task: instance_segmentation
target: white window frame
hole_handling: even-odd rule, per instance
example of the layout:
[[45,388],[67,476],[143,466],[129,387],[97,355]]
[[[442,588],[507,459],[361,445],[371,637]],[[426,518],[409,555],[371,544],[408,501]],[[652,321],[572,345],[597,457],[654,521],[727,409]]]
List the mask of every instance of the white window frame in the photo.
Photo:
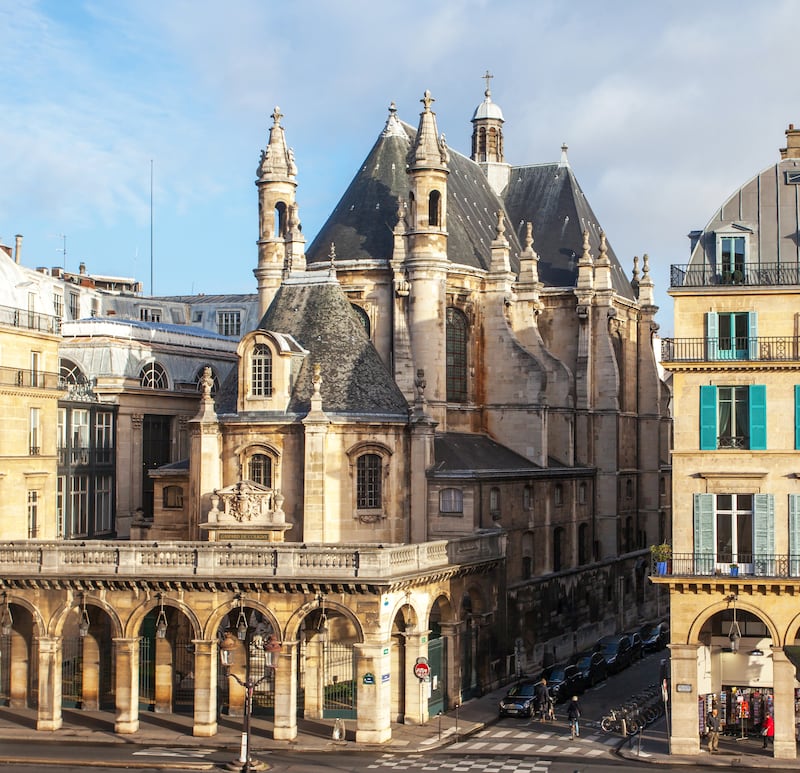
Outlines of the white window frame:
[[235,309],[225,309],[223,310],[218,310],[216,314],[217,326],[217,334],[228,337],[241,337],[241,310]]

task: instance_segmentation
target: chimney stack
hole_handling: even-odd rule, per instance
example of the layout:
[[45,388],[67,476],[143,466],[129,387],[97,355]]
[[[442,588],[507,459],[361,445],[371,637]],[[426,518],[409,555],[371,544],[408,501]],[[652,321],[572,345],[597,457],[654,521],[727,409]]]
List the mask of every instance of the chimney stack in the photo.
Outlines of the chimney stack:
[[789,128],[785,132],[787,139],[787,147],[780,149],[780,153],[781,159],[794,158],[800,158],[800,130],[796,129],[795,128],[794,124],[789,124]]
[[20,260],[22,244],[23,236],[18,233],[15,237],[15,260],[16,264],[20,264]]

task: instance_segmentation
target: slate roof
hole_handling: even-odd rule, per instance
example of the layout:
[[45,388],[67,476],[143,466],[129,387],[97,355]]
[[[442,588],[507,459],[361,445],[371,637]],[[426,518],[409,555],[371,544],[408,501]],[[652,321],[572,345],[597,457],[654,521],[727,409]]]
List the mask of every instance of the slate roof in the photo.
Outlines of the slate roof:
[[[588,230],[594,259],[599,255],[600,226],[569,165],[558,163],[511,167],[509,183],[501,198],[494,193],[479,165],[450,147],[447,205],[448,258],[455,263],[485,270],[489,268],[491,242],[495,235],[496,211],[505,208],[512,271],[519,272],[519,255],[525,234],[524,221],[532,221],[534,229],[534,248],[539,255],[539,278],[548,287],[575,287],[577,278],[577,262],[582,252],[582,231]],[[329,262],[331,242],[335,243],[337,259],[389,261],[393,247],[393,230],[398,220],[397,205],[399,197],[407,199],[410,188],[407,172],[407,155],[416,133],[413,127],[397,121],[402,130],[383,131],[331,215],[305,253],[309,265]],[[608,244],[613,289],[622,296],[634,300],[633,290],[610,244]]]
[[[407,418],[409,406],[369,339],[361,322],[336,279],[320,272],[310,276],[284,281],[257,328],[291,335],[309,353],[304,359],[296,377],[288,411],[305,415],[310,409],[310,399],[313,393],[312,377],[315,363],[321,364],[321,382],[322,410],[333,413],[363,414]],[[236,387],[234,374],[227,381],[217,402],[219,411],[235,411]]]
[[541,470],[542,468],[510,449],[497,443],[486,435],[465,433],[444,432],[435,434],[434,443],[434,466],[432,471],[434,475],[439,474],[461,475],[473,477],[482,473],[512,472],[523,473]]
[[[337,259],[358,260],[367,259],[387,261],[392,257],[394,228],[398,220],[398,199],[407,200],[410,188],[407,172],[407,156],[416,132],[410,125],[402,124],[403,132],[382,133],[331,215],[305,252],[308,265],[329,262],[331,242],[335,243]],[[479,166],[454,150],[448,149],[450,153],[447,206],[448,257],[452,262],[486,270],[489,266],[491,241],[494,237],[498,211],[503,204],[494,193]],[[509,240],[512,270],[518,271],[519,239],[510,230],[506,235]]]
[[[583,251],[583,231],[588,229],[593,258],[598,258],[601,230],[595,215],[569,166],[556,163],[527,166],[512,167],[508,185],[503,193],[510,224],[516,231],[519,238],[524,238],[525,221],[533,222],[534,247],[540,258],[538,268],[539,278],[546,286],[561,287],[575,287],[577,272],[577,262]],[[611,263],[612,288],[622,296],[633,300],[634,295],[630,282],[620,265],[611,245],[607,243],[607,253]]]

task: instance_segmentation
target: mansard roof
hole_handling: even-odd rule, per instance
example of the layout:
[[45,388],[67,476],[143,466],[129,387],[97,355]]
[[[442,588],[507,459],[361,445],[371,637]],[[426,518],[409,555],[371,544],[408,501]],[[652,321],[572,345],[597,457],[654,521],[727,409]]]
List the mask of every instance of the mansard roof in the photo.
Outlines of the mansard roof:
[[289,404],[289,411],[303,414],[308,412],[313,391],[312,377],[315,364],[320,364],[322,383],[321,387],[322,407],[325,412],[408,416],[408,403],[387,370],[337,280],[326,272],[315,271],[306,276],[284,281],[259,325],[259,329],[289,334],[310,353],[303,360],[296,378]]
[[[330,245],[334,242],[338,260],[374,260],[386,262],[393,256],[393,230],[398,221],[398,202],[401,198],[407,201],[411,188],[407,172],[408,154],[416,133],[414,128],[395,119],[380,136],[331,215],[308,248],[306,254],[308,264],[329,263]],[[491,256],[491,243],[495,235],[497,212],[504,206],[493,191],[480,167],[467,157],[449,149],[447,206],[448,257],[452,263],[488,270]],[[506,236],[510,244],[512,270],[518,271],[520,244],[516,234],[508,232]]]
[[[592,255],[597,258],[599,251],[601,229],[597,219],[569,165],[562,162],[525,166],[511,167],[509,181],[503,195],[510,221],[519,238],[524,240],[526,220],[533,223],[534,247],[540,258],[538,266],[539,278],[546,286],[571,287],[576,283],[578,259],[582,253],[583,231],[588,230]],[[634,298],[633,290],[611,246],[607,243],[607,252],[611,265],[612,288],[620,295],[630,299]]]

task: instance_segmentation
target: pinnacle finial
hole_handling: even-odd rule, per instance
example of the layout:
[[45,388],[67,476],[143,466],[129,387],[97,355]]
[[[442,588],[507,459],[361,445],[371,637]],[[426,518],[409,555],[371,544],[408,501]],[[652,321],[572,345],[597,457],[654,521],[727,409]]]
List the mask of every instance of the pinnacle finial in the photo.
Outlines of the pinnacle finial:
[[525,251],[530,251],[533,247],[533,226],[531,221],[527,221],[526,223],[525,242],[524,247]]
[[496,239],[500,240],[504,238],[505,230],[506,232],[505,221],[505,216],[503,210],[497,210]]
[[589,234],[588,230],[583,230],[583,243],[582,247],[583,249],[583,253],[582,258],[591,260],[591,256],[589,240]]
[[426,89],[423,97],[420,101],[423,103],[426,112],[430,111],[431,104],[436,100],[432,96],[430,91]]
[[279,126],[280,120],[283,116],[278,106],[275,107],[271,115],[274,121],[274,125]]

